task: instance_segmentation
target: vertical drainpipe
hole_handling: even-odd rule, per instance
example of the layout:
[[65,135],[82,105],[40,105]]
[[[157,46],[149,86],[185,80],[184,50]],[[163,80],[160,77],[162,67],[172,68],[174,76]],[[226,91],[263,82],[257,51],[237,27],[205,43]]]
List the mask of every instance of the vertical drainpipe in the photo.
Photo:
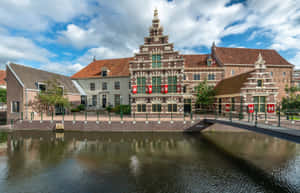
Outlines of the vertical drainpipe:
[[28,101],[27,94],[27,90],[28,89],[24,88],[25,96],[25,105],[24,103],[25,111],[25,119],[28,119]]

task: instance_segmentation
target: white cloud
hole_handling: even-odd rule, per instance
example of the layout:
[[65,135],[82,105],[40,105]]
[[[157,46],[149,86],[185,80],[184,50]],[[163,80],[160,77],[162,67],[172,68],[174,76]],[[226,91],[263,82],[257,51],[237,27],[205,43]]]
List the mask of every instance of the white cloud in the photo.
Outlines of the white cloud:
[[96,34],[94,29],[92,28],[91,28],[87,30],[83,29],[78,26],[73,24],[69,24],[67,27],[67,30],[59,32],[61,34],[58,39],[61,43],[69,44],[73,45],[77,48],[83,48],[92,46],[96,46],[99,41],[99,36]]
[[52,22],[67,22],[72,19],[79,16],[84,15],[89,15],[93,13],[93,6],[89,6],[90,0],[50,0],[52,1],[46,0],[0,0],[0,24],[5,26],[17,29],[23,29],[31,31],[34,30],[46,30]]
[[84,66],[79,63],[72,64],[69,62],[60,62],[62,63],[50,62],[52,63],[47,63],[40,66],[40,69],[56,73],[67,75],[72,75],[82,69]]
[[38,46],[31,40],[23,37],[17,37],[5,35],[0,35],[0,64],[4,64],[8,61],[14,61],[16,62],[20,60],[26,60],[42,62],[48,62],[48,58],[54,56],[54,55],[45,49]]
[[100,59],[119,58],[128,57],[132,57],[133,55],[133,50],[121,50],[117,48],[115,49],[110,49],[106,47],[98,47],[96,48],[92,48],[88,50],[85,54],[78,59],[78,63],[79,62],[83,64],[88,64],[92,62],[94,57],[99,60]]
[[300,50],[290,61],[291,63],[295,65],[295,68],[300,69]]

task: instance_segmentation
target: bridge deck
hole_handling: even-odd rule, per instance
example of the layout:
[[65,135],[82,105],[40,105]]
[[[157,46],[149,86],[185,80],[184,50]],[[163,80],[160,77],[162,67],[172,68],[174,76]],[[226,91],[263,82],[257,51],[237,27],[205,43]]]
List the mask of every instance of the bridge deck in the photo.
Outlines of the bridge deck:
[[252,123],[241,121],[236,121],[222,120],[208,119],[203,120],[207,123],[217,123],[231,126],[256,132],[269,135],[283,139],[291,141],[298,143],[300,143],[300,129],[293,129],[281,127],[272,126],[263,124],[257,124],[256,127],[254,123]]

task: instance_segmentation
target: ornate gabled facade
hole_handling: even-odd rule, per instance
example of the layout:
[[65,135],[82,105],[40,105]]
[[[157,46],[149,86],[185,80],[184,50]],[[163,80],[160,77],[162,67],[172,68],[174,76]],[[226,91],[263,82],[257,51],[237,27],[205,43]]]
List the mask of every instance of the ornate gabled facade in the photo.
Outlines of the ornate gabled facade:
[[276,106],[276,98],[278,94],[278,88],[272,78],[269,72],[266,71],[265,61],[260,53],[256,61],[254,70],[249,71],[244,73],[226,78],[221,81],[217,84],[215,88],[217,92],[216,101],[218,112],[222,113],[226,112],[226,105],[231,109],[233,113],[239,113],[241,109],[241,105],[243,105],[243,112],[247,114],[247,110],[248,105],[253,104],[254,106],[254,110],[258,112],[258,114],[264,114],[267,110],[267,105],[272,105]]
[[144,45],[140,46],[139,53],[135,53],[134,60],[130,62],[130,73],[132,89],[132,102],[131,104],[132,112],[139,113],[151,113],[155,114],[160,113],[171,113],[178,114],[183,113],[183,95],[184,61],[184,57],[178,53],[180,52],[174,50],[173,44],[168,42],[168,36],[163,34],[163,28],[160,24],[157,10],[155,10],[152,25],[149,30],[150,31],[149,36],[144,38]]

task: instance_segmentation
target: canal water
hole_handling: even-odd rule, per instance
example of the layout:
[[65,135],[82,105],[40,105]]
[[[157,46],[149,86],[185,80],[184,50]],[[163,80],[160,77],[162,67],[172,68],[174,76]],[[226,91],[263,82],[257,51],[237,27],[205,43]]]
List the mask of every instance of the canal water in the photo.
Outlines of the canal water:
[[253,133],[223,133],[219,132],[190,135],[179,133],[89,133],[71,132],[65,133],[39,132],[26,132],[0,133],[0,193],[7,193],[144,193],[194,193],[211,192],[215,193],[256,192],[300,192],[300,145],[275,138]]

